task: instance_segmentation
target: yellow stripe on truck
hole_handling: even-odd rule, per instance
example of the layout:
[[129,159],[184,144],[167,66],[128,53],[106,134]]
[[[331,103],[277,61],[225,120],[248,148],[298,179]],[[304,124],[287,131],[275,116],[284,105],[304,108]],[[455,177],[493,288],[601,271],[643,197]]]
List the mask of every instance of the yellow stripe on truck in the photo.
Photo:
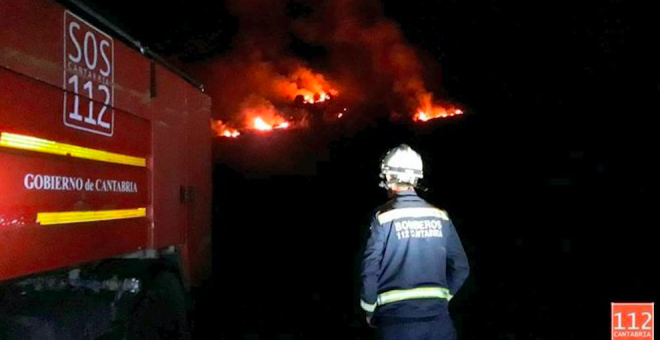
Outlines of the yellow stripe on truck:
[[42,212],[37,214],[37,222],[43,225],[50,225],[74,223],[89,222],[113,220],[146,217],[146,208],[137,208],[135,209],[109,210],[89,211],[54,212]]
[[0,146],[10,148],[59,155],[104,162],[128,165],[140,167],[146,167],[146,158],[137,157],[115,153],[79,146],[28,136],[12,133],[2,132],[0,135]]

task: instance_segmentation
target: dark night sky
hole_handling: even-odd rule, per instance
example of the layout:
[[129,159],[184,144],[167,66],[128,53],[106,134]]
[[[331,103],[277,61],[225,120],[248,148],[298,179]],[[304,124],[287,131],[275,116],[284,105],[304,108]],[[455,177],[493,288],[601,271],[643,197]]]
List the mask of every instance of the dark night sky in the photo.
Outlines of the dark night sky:
[[[654,201],[658,191],[657,147],[653,147],[657,126],[651,123],[658,110],[659,77],[656,27],[646,18],[650,10],[622,1],[569,2],[439,1],[384,1],[384,14],[398,23],[406,38],[430,62],[437,63],[443,91],[451,98],[466,105],[469,114],[453,122],[435,122],[420,128],[382,122],[321,142],[308,135],[291,138],[304,145],[311,154],[320,148],[327,157],[310,173],[253,178],[245,175],[239,166],[227,166],[220,160],[216,167],[214,293],[218,305],[209,306],[209,311],[225,311],[228,326],[220,334],[249,331],[304,333],[307,340],[335,336],[358,338],[355,333],[370,334],[362,326],[355,295],[355,266],[367,213],[386,198],[376,185],[378,157],[390,146],[404,140],[419,148],[428,161],[430,189],[423,196],[449,210],[466,245],[473,272],[464,289],[451,307],[464,339],[593,339],[609,337],[610,301],[656,301],[659,283],[652,275],[657,265],[651,253],[658,239],[649,236],[657,226]],[[90,0],[86,1],[132,35],[166,56],[188,62],[228,52],[237,29],[236,19],[227,13],[221,2],[171,1],[171,5],[145,0],[141,9]],[[290,50],[308,61],[322,63],[324,49],[293,40]],[[302,2],[288,2],[292,14],[304,13]],[[221,301],[221,289],[232,289],[237,295]],[[264,303],[274,289],[282,294]],[[212,320],[216,312],[209,312],[204,320]]]

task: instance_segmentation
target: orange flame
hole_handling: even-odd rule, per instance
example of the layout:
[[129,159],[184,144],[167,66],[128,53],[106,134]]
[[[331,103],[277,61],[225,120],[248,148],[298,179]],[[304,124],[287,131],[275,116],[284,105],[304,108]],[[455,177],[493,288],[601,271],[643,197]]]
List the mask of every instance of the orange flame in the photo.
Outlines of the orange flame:
[[267,123],[260,117],[256,117],[254,120],[254,124],[253,125],[255,129],[262,131],[268,131],[273,129],[273,126]]
[[424,111],[420,110],[414,115],[413,120],[418,121],[426,122],[432,119],[443,118],[451,117],[463,114],[463,111],[459,109],[455,109],[448,111],[444,108],[437,106],[439,107],[434,107],[428,111]]
[[442,106],[434,104],[432,100],[432,94],[426,93],[420,96],[419,100],[420,104],[413,118],[414,121],[418,121],[425,122],[433,119],[442,118],[446,118],[464,114],[462,110],[453,108],[451,109],[447,109]]
[[261,117],[256,117],[253,121],[253,128],[260,131],[270,131],[274,129],[285,129],[290,127],[290,123],[285,121],[286,122],[276,123],[268,123]]
[[[311,104],[319,103],[324,102],[331,99],[330,95],[322,91],[320,93],[314,94],[307,94],[303,95],[304,101],[304,103]],[[299,90],[299,94],[301,94],[306,91],[302,90]]]
[[285,129],[290,127],[290,123],[285,121],[286,122],[276,123],[268,123],[261,117],[256,117],[253,121],[253,128],[260,131],[270,131],[276,129]]
[[252,97],[250,105],[245,105],[241,113],[246,118],[246,124],[249,129],[254,129],[260,131],[270,131],[276,129],[287,129],[291,124],[285,120],[277,109],[268,101],[262,98],[256,98]]
[[281,96],[293,101],[297,96],[302,96],[304,103],[311,104],[324,102],[330,100],[333,96],[337,96],[338,92],[322,75],[302,66],[298,66],[296,70],[287,77],[283,79],[279,79],[275,85],[276,90]]
[[236,129],[230,127],[226,124],[219,120],[213,121],[215,120],[211,120],[211,126],[212,130],[214,130],[217,136],[221,137],[236,138],[240,135],[240,132]]
[[289,122],[284,122],[274,126],[275,129],[284,129],[289,128],[290,124]]

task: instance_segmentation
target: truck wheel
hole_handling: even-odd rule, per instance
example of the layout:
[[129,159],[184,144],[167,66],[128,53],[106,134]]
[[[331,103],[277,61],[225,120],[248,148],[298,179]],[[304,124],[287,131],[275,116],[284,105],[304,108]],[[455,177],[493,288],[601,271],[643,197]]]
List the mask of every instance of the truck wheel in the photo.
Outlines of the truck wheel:
[[170,272],[162,272],[150,280],[144,282],[143,290],[135,304],[128,322],[127,333],[127,340],[144,340],[148,339],[159,340],[190,340],[190,335],[187,320],[187,314],[185,292],[177,276]]

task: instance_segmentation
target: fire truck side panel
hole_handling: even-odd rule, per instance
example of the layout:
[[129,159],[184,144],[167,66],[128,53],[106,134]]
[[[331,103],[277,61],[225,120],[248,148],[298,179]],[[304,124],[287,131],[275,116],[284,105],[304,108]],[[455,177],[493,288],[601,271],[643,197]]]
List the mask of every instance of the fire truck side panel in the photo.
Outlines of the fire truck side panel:
[[192,282],[200,282],[211,270],[211,207],[210,203],[212,199],[211,166],[209,161],[212,157],[212,136],[209,126],[211,115],[211,101],[207,96],[193,89],[188,89],[188,112],[189,116],[187,134],[188,142],[187,157],[189,186],[193,189],[188,215],[188,232],[186,245],[183,249],[184,262]]
[[[104,221],[94,218],[87,222],[76,221],[80,216],[57,221],[55,225],[38,221],[40,214],[57,214],[56,218],[75,212],[137,211],[149,207],[148,183],[148,171],[146,167],[112,163],[103,158],[106,151],[145,158],[149,152],[149,121],[115,109],[115,124],[126,128],[117,130],[113,140],[70,129],[62,124],[62,90],[54,86],[2,68],[0,72],[0,145],[0,193],[0,238],[2,242],[0,249],[0,279],[10,278],[103,258],[111,255],[131,252],[146,247],[148,220],[144,217]],[[93,159],[51,153],[60,150],[75,153],[79,146],[90,152]],[[115,218],[111,212],[108,217]]]
[[186,135],[187,122],[186,93],[185,89],[188,85],[173,73],[160,66],[156,66],[156,96],[151,100],[153,116],[153,188],[155,209],[153,218],[155,227],[150,246],[151,248],[158,248],[174,244],[181,244],[185,241],[186,212],[187,206],[182,196],[187,185],[186,170],[187,166],[186,161],[187,144]]
[[151,74],[150,61],[142,56],[136,51],[128,47],[123,44],[117,43],[115,47],[115,68],[114,105],[118,108],[134,114],[146,119],[151,119],[152,110],[150,110],[151,94],[150,84]]
[[150,121],[121,110],[109,108],[105,111],[113,114],[116,128],[112,137],[108,137],[73,129],[63,124],[63,93],[61,89],[8,70],[0,68],[0,91],[2,91],[0,125],[2,132],[7,132],[99,150],[139,157],[144,157],[150,153],[149,138]]
[[35,0],[3,0],[0,4],[0,65],[15,71],[56,86],[62,86],[63,32],[63,10],[54,2]]
[[210,99],[169,69],[153,62],[106,31],[50,0],[1,0],[0,8],[0,281],[148,249],[181,246],[185,267],[193,273],[199,273],[201,255],[208,255],[210,208],[210,142],[209,137]]
[[[67,12],[52,1],[36,0],[3,0],[0,20],[0,65],[30,77],[58,87],[66,88],[68,78],[63,79],[63,73],[70,57],[78,57],[78,47],[85,48],[85,32],[76,26],[72,28],[64,24],[85,22],[85,20],[77,17],[72,12]],[[113,53],[104,46],[104,53],[100,53],[102,34],[98,33],[88,40],[87,50],[92,63],[96,54],[96,64],[104,63],[106,58],[114,66],[112,80],[114,86],[113,107],[147,118],[150,113],[148,106],[150,98],[150,61],[112,36],[107,38],[113,45]],[[78,95],[82,97],[89,97],[87,91],[80,91]],[[96,49],[92,48],[96,38]],[[85,56],[83,52],[81,56],[84,62]],[[74,44],[73,39],[78,45]]]

